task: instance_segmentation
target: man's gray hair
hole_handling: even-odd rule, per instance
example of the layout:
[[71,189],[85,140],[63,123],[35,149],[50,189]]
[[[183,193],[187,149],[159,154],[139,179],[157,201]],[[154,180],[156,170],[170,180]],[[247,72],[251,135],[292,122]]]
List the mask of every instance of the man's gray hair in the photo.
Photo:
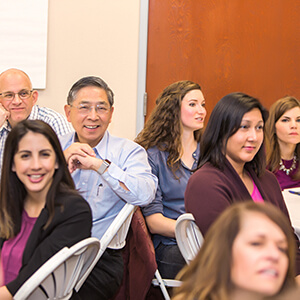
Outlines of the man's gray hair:
[[85,87],[94,86],[102,89],[106,92],[110,106],[112,107],[114,103],[114,94],[107,84],[100,77],[92,76],[87,76],[89,77],[84,77],[80,79],[75,83],[73,85],[68,93],[67,102],[70,106],[73,103],[76,98],[78,91]]

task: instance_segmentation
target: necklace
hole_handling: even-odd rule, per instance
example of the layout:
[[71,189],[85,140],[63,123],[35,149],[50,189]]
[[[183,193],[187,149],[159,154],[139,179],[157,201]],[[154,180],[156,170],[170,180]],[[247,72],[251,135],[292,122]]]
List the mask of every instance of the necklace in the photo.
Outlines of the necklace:
[[280,161],[279,166],[280,164],[279,170],[281,170],[287,174],[285,175],[289,175],[291,171],[293,171],[296,167],[296,159],[297,161],[296,154],[293,158],[293,162],[291,167],[287,169],[283,163],[282,159],[280,159]]

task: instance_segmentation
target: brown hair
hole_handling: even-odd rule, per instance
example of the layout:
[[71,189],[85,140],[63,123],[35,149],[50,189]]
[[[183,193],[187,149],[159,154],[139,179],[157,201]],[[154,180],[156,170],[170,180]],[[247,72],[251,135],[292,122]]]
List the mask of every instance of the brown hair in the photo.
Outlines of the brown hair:
[[20,232],[21,224],[22,212],[24,208],[24,203],[27,193],[23,183],[19,179],[15,172],[12,171],[12,167],[15,154],[18,150],[20,140],[29,132],[32,132],[42,134],[48,140],[55,152],[58,169],[56,169],[53,176],[53,180],[46,197],[46,203],[49,213],[49,217],[45,226],[45,229],[50,223],[54,216],[54,209],[57,204],[57,194],[73,193],[77,193],[75,190],[75,185],[69,172],[61,146],[56,134],[50,126],[41,120],[24,120],[16,125],[11,131],[6,139],[3,157],[4,157],[1,176],[0,195],[0,237],[7,239],[14,237]]
[[[276,101],[271,107],[269,113],[269,117],[267,121],[265,126],[266,134],[266,144],[267,164],[268,168],[271,172],[275,172],[279,169],[279,165],[281,157],[280,147],[278,141],[276,133],[276,129],[275,127],[276,123],[281,117],[285,112],[296,107],[300,107],[300,102],[295,98],[290,96],[286,96]],[[296,145],[295,153],[298,159],[300,158],[300,144]],[[299,167],[295,175],[294,173],[293,179],[300,179],[300,169]]]
[[[191,81],[185,80],[173,83],[165,88],[156,100],[156,106],[152,112],[142,131],[138,135],[135,141],[146,149],[146,150],[154,146],[157,146],[159,150],[168,152],[169,154],[167,161],[168,165],[176,178],[175,173],[179,167],[178,163],[183,153],[181,141],[182,131],[182,127],[180,115],[182,98],[190,91],[195,90],[201,90],[200,85]],[[195,141],[199,142],[202,130],[200,129],[194,132]]]
[[263,214],[280,227],[287,239],[288,247],[287,254],[289,261],[288,269],[285,280],[281,289],[282,292],[295,285],[295,262],[296,248],[294,235],[291,227],[287,219],[281,211],[273,205],[268,203],[259,204],[252,201],[236,203],[227,208],[213,224],[208,231],[203,245],[195,259],[178,274],[178,279],[183,281],[181,287],[176,290],[176,300],[206,300],[210,299],[219,300],[229,300],[233,285],[231,279],[232,251],[233,243],[240,229],[242,218],[247,212],[255,212]]

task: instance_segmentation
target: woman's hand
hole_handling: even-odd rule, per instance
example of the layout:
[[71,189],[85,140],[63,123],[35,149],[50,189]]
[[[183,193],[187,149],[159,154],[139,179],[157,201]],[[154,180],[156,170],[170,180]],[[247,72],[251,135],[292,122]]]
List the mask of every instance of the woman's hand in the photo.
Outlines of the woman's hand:
[[149,231],[153,234],[158,234],[163,236],[175,238],[175,230],[176,220],[171,219],[164,216],[160,213],[156,213],[149,216],[145,217]]

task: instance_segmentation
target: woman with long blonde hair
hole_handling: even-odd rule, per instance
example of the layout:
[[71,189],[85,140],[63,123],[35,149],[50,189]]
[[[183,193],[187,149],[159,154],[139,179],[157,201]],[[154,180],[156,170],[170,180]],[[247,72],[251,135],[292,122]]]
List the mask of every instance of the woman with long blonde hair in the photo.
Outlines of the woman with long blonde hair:
[[249,201],[233,204],[224,211],[209,229],[202,247],[194,260],[180,272],[177,279],[183,281],[181,287],[176,290],[174,300],[220,300],[251,299],[260,300],[266,297],[279,295],[296,286],[295,275],[295,253],[296,245],[289,221],[281,211],[273,205],[268,203],[262,204]]

